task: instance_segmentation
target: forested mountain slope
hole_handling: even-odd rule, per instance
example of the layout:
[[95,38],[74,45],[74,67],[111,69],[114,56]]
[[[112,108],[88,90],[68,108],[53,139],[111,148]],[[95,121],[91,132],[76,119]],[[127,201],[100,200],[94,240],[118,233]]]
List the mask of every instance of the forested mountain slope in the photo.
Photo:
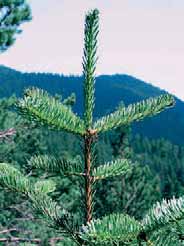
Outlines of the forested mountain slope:
[[[77,113],[81,115],[83,110],[82,107],[82,77],[78,76],[67,76],[55,74],[35,73],[22,73],[6,67],[4,66],[0,66],[0,98],[10,96],[14,93],[20,97],[24,89],[30,86],[34,86],[42,88],[48,91],[52,94],[61,94],[64,98],[74,92],[75,92],[77,100],[74,109]],[[97,78],[96,85],[96,100],[95,117],[101,116],[108,112],[111,112],[123,100],[126,105],[133,102],[136,102],[151,96],[156,96],[166,92],[145,82],[128,75],[102,75]],[[148,119],[143,122],[137,123],[133,130],[134,132],[138,132],[152,138],[158,138],[163,137],[170,140],[175,143],[180,144],[184,144],[184,102],[176,98],[176,104],[174,108],[165,111],[158,116]]]

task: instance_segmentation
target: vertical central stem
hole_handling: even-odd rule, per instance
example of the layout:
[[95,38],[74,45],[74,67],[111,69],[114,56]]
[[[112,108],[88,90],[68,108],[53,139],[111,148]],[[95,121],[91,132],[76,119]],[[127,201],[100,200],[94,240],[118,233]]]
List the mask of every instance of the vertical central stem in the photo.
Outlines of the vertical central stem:
[[91,169],[91,148],[93,139],[91,135],[87,135],[86,137],[85,135],[85,146],[84,150],[85,160],[85,186],[86,204],[86,222],[90,222],[92,218],[92,178],[90,173]]

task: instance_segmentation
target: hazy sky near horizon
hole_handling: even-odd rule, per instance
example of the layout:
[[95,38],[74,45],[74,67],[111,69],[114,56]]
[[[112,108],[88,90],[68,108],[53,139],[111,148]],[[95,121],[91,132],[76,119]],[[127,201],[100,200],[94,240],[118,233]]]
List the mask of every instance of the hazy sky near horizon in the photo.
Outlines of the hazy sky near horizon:
[[23,25],[23,33],[19,35],[15,44],[7,51],[0,55],[0,64],[6,65],[21,71],[33,71],[48,72],[68,74],[81,74],[82,72],[83,35],[84,17],[87,10],[97,7],[100,11],[100,24],[99,47],[98,53],[99,58],[97,74],[112,74],[117,73],[124,74],[128,74],[144,80],[169,91],[184,100],[184,4],[184,0],[102,0],[30,0],[29,2],[32,9],[33,19],[31,22]]

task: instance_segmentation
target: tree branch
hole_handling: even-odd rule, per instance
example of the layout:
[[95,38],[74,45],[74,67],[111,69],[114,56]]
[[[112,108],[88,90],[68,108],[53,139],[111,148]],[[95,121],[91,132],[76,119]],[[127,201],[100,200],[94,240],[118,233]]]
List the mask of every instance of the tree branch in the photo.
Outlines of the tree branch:
[[0,140],[7,139],[7,138],[16,134],[16,130],[12,128],[9,129],[4,131],[0,131]]
[[0,234],[11,233],[9,232],[19,231],[15,228],[11,228],[9,229],[5,229],[1,231],[0,230]]
[[8,238],[0,238],[0,242],[26,242],[40,244],[41,242],[41,240],[40,239],[36,239],[22,238],[14,237],[10,237]]
[[[41,245],[42,240],[40,239],[33,239],[25,238],[13,237],[9,235],[8,237],[8,234],[6,238],[0,238],[0,242],[27,242],[34,243],[40,245]],[[55,246],[57,242],[62,241],[63,241],[63,237],[54,237],[48,240],[50,246]],[[11,228],[9,229],[5,229],[1,231],[0,230],[0,234],[4,234],[14,232],[20,232],[20,230],[15,228]]]
[[[1,20],[0,18],[0,27],[3,27],[4,23],[6,19],[11,13],[12,9],[7,7],[7,10],[2,18]],[[2,9],[0,9],[0,13],[2,13]]]

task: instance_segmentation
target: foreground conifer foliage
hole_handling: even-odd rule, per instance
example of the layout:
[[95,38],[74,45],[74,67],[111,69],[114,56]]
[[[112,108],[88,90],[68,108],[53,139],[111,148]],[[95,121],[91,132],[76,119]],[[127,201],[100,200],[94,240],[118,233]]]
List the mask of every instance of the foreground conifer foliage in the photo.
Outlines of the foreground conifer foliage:
[[[95,143],[101,133],[123,126],[127,126],[136,121],[142,120],[146,117],[153,116],[174,105],[174,100],[172,96],[165,94],[156,98],[152,98],[126,107],[122,106],[110,114],[94,122],[93,115],[95,103],[95,75],[97,59],[97,38],[99,30],[99,13],[96,9],[91,11],[87,14],[85,19],[83,67],[84,89],[84,114],[82,119],[76,115],[67,105],[40,89],[32,88],[25,91],[24,98],[17,103],[17,108],[20,113],[31,121],[35,122],[39,125],[44,126],[59,131],[65,131],[77,135],[82,141],[81,157],[69,160],[61,157],[60,159],[48,155],[34,156],[30,159],[28,164],[31,168],[44,170],[47,178],[35,182],[33,177],[24,175],[21,171],[6,163],[0,163],[0,186],[20,193],[32,202],[33,207],[47,222],[51,226],[57,230],[57,232],[69,237],[78,245],[151,245],[173,245],[173,235],[166,235],[166,230],[169,225],[175,228],[175,238],[178,242],[184,238],[181,232],[179,223],[184,217],[184,198],[174,199],[158,203],[139,221],[132,217],[126,214],[111,214],[101,218],[95,218],[94,213],[94,208],[95,188],[101,180],[120,175],[124,175],[128,172],[134,172],[134,164],[128,159],[117,159],[104,164],[100,163],[96,166],[94,153]],[[67,211],[63,206],[52,199],[52,192],[56,190],[56,185],[52,177],[58,177],[70,176],[75,176],[80,181],[81,195],[81,207],[79,207],[79,211],[82,215],[80,220],[77,220],[75,215]]]

